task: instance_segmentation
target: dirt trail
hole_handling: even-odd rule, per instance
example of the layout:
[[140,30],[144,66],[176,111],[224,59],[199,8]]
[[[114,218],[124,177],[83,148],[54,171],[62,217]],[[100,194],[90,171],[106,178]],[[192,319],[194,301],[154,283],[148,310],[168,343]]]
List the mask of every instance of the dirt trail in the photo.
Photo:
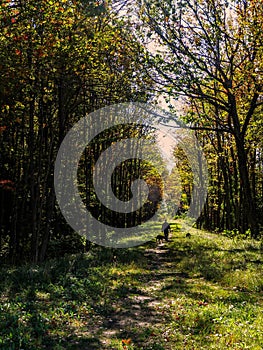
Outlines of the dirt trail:
[[[148,265],[148,273],[138,277],[143,283],[143,287],[132,289],[124,296],[116,301],[114,305],[116,312],[106,319],[103,324],[104,331],[102,333],[105,345],[108,343],[108,339],[114,337],[130,338],[134,340],[138,340],[138,330],[145,330],[149,329],[149,337],[152,337],[152,343],[156,334],[150,332],[151,327],[158,328],[165,323],[169,322],[167,314],[164,309],[162,296],[163,296],[162,290],[169,286],[169,281],[180,274],[176,273],[173,268],[174,262],[172,262],[170,250],[164,242],[155,247],[145,250],[144,256],[146,257]],[[171,349],[168,345],[165,349]]]

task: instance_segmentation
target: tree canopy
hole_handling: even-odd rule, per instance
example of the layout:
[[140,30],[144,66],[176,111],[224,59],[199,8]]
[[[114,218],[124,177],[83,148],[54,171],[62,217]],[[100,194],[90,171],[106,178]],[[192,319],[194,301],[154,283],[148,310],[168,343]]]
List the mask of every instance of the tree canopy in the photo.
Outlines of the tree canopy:
[[1,63],[0,102],[1,106],[0,125],[1,156],[0,160],[1,178],[1,241],[3,245],[7,244],[9,259],[16,260],[31,258],[36,261],[44,259],[49,241],[58,234],[66,236],[69,229],[63,221],[56,204],[53,183],[54,163],[59,146],[65,135],[72,125],[84,115],[108,104],[133,100],[146,101],[151,94],[147,87],[151,84],[146,74],[141,71],[141,66],[144,59],[144,49],[127,26],[110,12],[105,4],[91,1],[81,1],[51,0],[49,1],[3,1],[0,6],[0,53]]
[[[185,105],[185,119],[191,128],[198,131],[205,144],[208,140],[216,152],[218,173],[222,172],[224,177],[223,202],[231,200],[227,196],[238,196],[238,208],[232,207],[231,211],[236,210],[241,214],[231,225],[237,225],[241,231],[251,230],[254,236],[258,236],[259,207],[262,195],[261,189],[253,184],[253,176],[257,178],[257,184],[261,179],[260,170],[262,166],[258,156],[263,151],[258,142],[258,132],[262,132],[262,118],[260,118],[263,104],[262,55],[263,50],[262,23],[263,10],[261,2],[256,1],[194,0],[179,0],[177,1],[138,1],[137,17],[140,24],[140,29],[141,40],[148,44],[148,58],[152,67],[151,72],[152,79],[156,82],[160,92],[169,98],[178,100]],[[160,47],[152,51],[150,43],[151,40]],[[255,161],[251,163],[250,152],[254,152]],[[215,156],[209,149],[208,158]]]

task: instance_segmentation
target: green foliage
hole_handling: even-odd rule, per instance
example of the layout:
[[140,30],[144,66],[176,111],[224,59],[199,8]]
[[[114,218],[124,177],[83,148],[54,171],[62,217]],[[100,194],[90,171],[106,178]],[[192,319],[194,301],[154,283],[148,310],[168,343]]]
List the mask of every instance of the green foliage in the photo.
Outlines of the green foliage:
[[[120,250],[94,246],[88,254],[67,255],[63,258],[49,260],[39,265],[27,265],[15,268],[2,267],[0,271],[0,349],[75,349],[88,348],[96,350],[117,349],[152,350],[171,349],[228,349],[246,348],[261,349],[262,340],[262,315],[263,307],[261,295],[263,289],[262,262],[262,253],[259,242],[248,239],[234,240],[219,234],[214,234],[190,228],[191,238],[187,240],[183,231],[174,230],[172,240],[157,248],[155,240],[138,248]],[[186,224],[182,221],[177,221],[176,228]]]
[[244,234],[241,233],[236,229],[232,230],[225,230],[221,233],[227,237],[231,238],[242,239],[249,239],[253,238],[251,236],[251,230],[247,230]]
[[86,241],[85,238],[74,232],[69,232],[71,233],[62,234],[58,234],[50,240],[47,253],[47,257],[50,258],[54,258],[58,256],[62,257],[66,254],[75,254],[80,252],[84,252],[85,248]]
[[[2,152],[0,162],[0,202],[6,204],[1,215],[1,246],[5,247],[5,258],[17,263],[25,260],[42,261],[46,256],[47,246],[50,248],[49,256],[77,251],[82,245],[65,225],[55,201],[53,182],[54,164],[60,143],[71,126],[83,116],[106,105],[126,101],[147,100],[150,95],[147,88],[152,84],[141,68],[144,61],[144,50],[128,26],[110,12],[103,1],[30,1],[3,1],[0,5],[0,66],[1,70],[0,89],[0,143]],[[12,186],[4,186],[1,181],[8,181]]]
[[82,7],[84,12],[87,14],[85,15],[92,17],[100,15],[106,12],[107,10],[106,1],[102,0],[98,1],[99,0],[79,0],[79,5],[80,3]]
[[[253,0],[239,1],[212,0],[208,1],[197,0],[169,1],[164,0],[148,1],[137,0],[137,19],[140,24],[137,29],[148,48],[149,63],[151,67],[149,71],[154,81],[158,81],[158,86],[172,112],[180,110],[183,118],[197,134],[207,157],[211,179],[207,204],[199,223],[211,230],[217,228],[231,230],[237,228],[244,234],[249,228],[254,238],[259,236],[259,228],[262,191],[262,166],[261,162],[262,148],[262,121],[259,117],[262,113],[262,83],[263,41],[261,24],[263,16],[261,3]],[[157,46],[149,45],[149,41]]]

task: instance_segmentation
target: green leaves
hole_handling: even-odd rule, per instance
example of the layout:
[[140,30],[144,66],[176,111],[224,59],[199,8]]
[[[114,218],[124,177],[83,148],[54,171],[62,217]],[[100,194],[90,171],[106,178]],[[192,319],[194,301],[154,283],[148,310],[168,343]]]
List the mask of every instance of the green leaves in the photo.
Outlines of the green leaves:
[[[56,235],[61,229],[61,219],[55,206],[53,186],[53,166],[60,143],[71,126],[85,114],[108,104],[133,100],[146,100],[148,95],[148,87],[152,84],[141,68],[144,57],[144,50],[126,24],[107,9],[106,3],[101,1],[30,0],[4,2],[0,3],[0,66],[1,70],[0,91],[0,139],[1,145],[0,176],[15,183],[17,197],[10,199],[5,212],[0,219],[0,223],[3,240],[7,245],[8,254],[13,260],[20,261],[21,257],[25,259],[44,260],[50,235]],[[11,243],[10,231],[14,232],[15,242]],[[5,195],[0,192],[0,199],[7,203]],[[70,232],[69,228],[63,228],[63,233]],[[7,216],[5,224],[2,217]]]
[[[157,49],[148,45],[148,61],[151,65],[150,73],[154,81],[158,83],[158,90],[168,97],[183,96],[186,118],[190,124],[198,133],[205,147],[211,149],[207,154],[213,181],[211,186],[209,208],[205,209],[211,212],[210,216],[214,218],[214,211],[218,216],[216,225],[233,227],[241,225],[244,233],[250,226],[258,236],[256,208],[261,206],[260,201],[254,202],[258,192],[262,194],[260,186],[262,179],[260,173],[261,165],[252,154],[263,154],[262,146],[255,132],[255,128],[262,129],[258,124],[258,115],[262,112],[263,84],[262,72],[263,52],[263,35],[262,28],[263,8],[260,2],[252,0],[242,2],[219,0],[204,1],[200,0],[186,0],[175,2],[159,0],[157,1],[145,1],[143,6],[138,2],[138,20],[140,24],[141,38],[152,37],[162,46]],[[211,221],[206,213],[208,226]],[[251,153],[247,159],[248,149]],[[249,162],[250,156],[253,161]]]

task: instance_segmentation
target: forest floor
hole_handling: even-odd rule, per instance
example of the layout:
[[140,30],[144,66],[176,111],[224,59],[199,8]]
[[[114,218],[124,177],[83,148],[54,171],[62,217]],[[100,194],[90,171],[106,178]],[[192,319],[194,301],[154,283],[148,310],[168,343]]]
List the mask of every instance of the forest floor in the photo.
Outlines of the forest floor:
[[56,350],[68,349],[73,350],[118,350],[122,349],[151,350],[200,349],[263,349],[263,273],[262,269],[263,255],[262,245],[259,241],[230,239],[222,235],[210,233],[191,228],[191,238],[186,238],[176,223],[169,241],[158,244],[153,241],[139,247],[115,250],[93,246],[90,252],[47,261],[39,266],[23,266],[18,268],[4,267],[0,270],[0,349],[9,350],[49,349]]

